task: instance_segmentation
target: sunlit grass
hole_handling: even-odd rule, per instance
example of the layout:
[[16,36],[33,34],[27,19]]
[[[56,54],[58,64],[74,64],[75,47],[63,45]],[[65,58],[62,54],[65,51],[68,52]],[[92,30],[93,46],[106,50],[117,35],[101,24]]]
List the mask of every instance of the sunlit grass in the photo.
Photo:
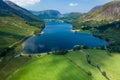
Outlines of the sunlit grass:
[[23,67],[8,78],[7,80],[92,80],[91,77],[86,74],[83,70],[79,68],[63,56],[59,56],[49,55],[51,56],[46,56],[38,58],[28,63]]
[[[86,59],[85,54],[79,51],[70,51],[67,55],[63,56],[53,55],[47,55],[39,57],[33,57],[35,56],[30,57],[26,57],[20,58],[20,57],[13,60],[5,67],[3,72],[0,72],[0,74],[4,80],[6,80],[5,78],[7,78],[7,80],[102,80],[106,80],[104,76],[102,76],[102,75],[97,68],[94,67],[89,64],[88,64]],[[88,49],[83,51],[89,53],[91,61],[95,64],[101,67],[102,71],[105,71],[108,77],[112,80],[118,80],[120,79],[119,74],[120,76],[120,67],[119,69],[120,63],[119,65],[120,58],[120,54],[116,53],[112,53],[112,56],[108,55],[108,53],[104,50]],[[16,66],[14,66],[19,64],[19,62],[21,63],[17,69]],[[92,74],[90,77],[87,72],[91,72]],[[9,73],[9,75],[5,75],[8,73]],[[9,71],[13,70],[12,71],[12,72]],[[23,64],[25,65],[22,65]],[[5,76],[2,76],[3,75]],[[6,76],[8,77],[5,77]]]

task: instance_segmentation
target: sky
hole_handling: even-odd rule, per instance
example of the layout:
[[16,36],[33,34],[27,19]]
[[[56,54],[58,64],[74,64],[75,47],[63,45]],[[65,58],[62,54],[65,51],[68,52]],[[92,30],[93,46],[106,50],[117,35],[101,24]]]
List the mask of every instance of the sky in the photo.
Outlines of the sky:
[[29,10],[38,11],[47,10],[51,9],[54,10],[58,10],[62,13],[76,12],[80,12],[84,13],[89,11],[94,7],[100,5],[102,5],[108,2],[113,1],[111,0],[9,0],[19,5],[20,6],[25,8]]

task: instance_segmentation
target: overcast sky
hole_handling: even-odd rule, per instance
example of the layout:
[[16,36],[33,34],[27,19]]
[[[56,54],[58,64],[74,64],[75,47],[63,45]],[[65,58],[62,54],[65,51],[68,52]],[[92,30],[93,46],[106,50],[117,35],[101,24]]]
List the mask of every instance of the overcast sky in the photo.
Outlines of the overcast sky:
[[38,11],[51,9],[55,10],[59,10],[61,13],[76,12],[87,12],[92,8],[99,5],[102,5],[108,2],[113,1],[111,0],[9,0],[21,6],[22,7],[26,8],[26,9]]

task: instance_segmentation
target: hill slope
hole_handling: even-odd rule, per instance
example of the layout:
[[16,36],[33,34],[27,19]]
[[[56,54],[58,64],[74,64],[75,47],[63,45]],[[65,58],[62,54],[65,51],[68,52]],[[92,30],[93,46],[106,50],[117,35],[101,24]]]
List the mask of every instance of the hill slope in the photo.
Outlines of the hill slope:
[[100,6],[96,6],[89,11],[91,12],[98,9],[102,7],[102,5],[98,5]]
[[2,56],[6,55],[8,51],[7,51],[9,47],[10,46],[19,41],[20,40],[21,40],[31,35],[33,35],[33,34],[35,30],[39,30],[40,29],[36,27],[38,27],[43,28],[44,26],[44,25],[40,18],[38,18],[25,9],[24,9],[9,1],[6,2],[5,0],[5,2],[1,0],[0,1],[0,56]]
[[109,20],[107,21],[111,20],[115,20],[120,19],[120,1],[114,1],[110,2],[106,4],[95,10],[94,10],[86,15],[79,19],[78,21],[85,20],[85,21],[88,20],[86,21],[91,20],[95,20],[99,21],[104,20]]
[[109,50],[111,51],[120,52],[120,35],[119,37],[120,31],[120,1],[118,0],[114,0],[116,1],[112,1],[95,10],[91,12],[88,13],[80,18],[73,22],[74,26],[74,29],[80,29],[92,31],[95,36],[99,36],[99,37],[108,41],[110,45],[109,46]]
[[[62,56],[58,55],[46,55],[38,57],[39,56],[34,57],[36,56],[29,57],[25,56],[26,57],[21,57],[15,58],[6,65],[5,68],[2,69],[0,73],[0,80],[4,79],[5,80],[27,80],[25,79],[34,80],[49,80],[47,79],[52,80],[107,80],[96,67],[89,65],[86,58],[86,54],[82,52],[78,51],[71,51],[66,55]],[[103,50],[99,50],[93,49],[95,50],[87,49],[89,50],[84,50],[84,52],[88,53],[90,57],[91,62],[100,67],[101,71],[106,73],[110,80],[118,80],[120,79],[119,74],[120,76],[120,70],[119,66],[120,55],[117,53],[113,53],[112,56],[108,55],[108,52]],[[20,65],[18,62],[18,61],[21,63]],[[115,65],[110,65],[113,64]],[[91,76],[90,74],[91,72]]]
[[[1,3],[1,5],[7,5],[5,7],[6,10],[8,10],[8,12],[10,12],[19,16],[26,20],[26,21],[32,21],[33,22],[33,21],[41,21],[41,19],[34,15],[32,14],[27,10],[15,4],[13,2],[6,0],[4,1],[4,3]],[[5,3],[7,3],[5,4]],[[7,9],[8,8],[8,9]]]
[[44,19],[49,18],[57,18],[61,17],[61,13],[59,11],[55,10],[45,10],[43,11],[37,11],[39,12],[35,11],[31,11],[31,13],[33,13],[35,15],[39,16],[39,17]]
[[64,18],[72,19],[76,19],[82,16],[84,14],[82,13],[76,12],[73,12],[64,14],[63,15]]

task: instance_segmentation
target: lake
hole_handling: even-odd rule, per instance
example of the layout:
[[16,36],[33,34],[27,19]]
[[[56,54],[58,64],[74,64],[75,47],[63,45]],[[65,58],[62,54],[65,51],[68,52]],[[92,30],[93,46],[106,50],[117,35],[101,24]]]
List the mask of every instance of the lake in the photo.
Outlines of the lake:
[[23,44],[23,52],[26,53],[32,54],[36,53],[40,53],[47,52],[55,50],[64,50],[62,49],[66,50],[64,49],[68,50],[71,49],[76,45],[84,45],[89,47],[93,47],[106,46],[107,44],[108,43],[100,39],[95,37],[91,34],[76,32],[72,32],[72,25],[67,23],[59,22],[46,22],[45,27],[42,32],[43,34],[32,37],[26,40]]

